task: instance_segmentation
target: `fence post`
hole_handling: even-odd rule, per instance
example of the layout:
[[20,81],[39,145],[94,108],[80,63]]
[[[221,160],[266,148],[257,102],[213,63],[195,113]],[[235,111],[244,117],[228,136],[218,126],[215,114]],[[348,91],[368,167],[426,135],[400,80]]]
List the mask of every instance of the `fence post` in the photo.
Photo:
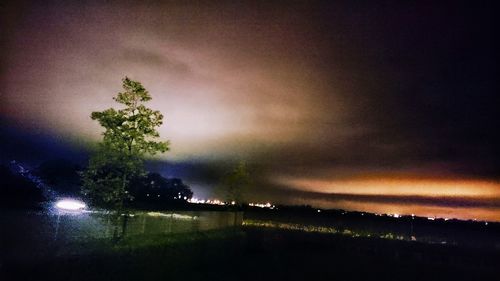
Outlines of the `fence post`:
[[59,226],[60,222],[60,212],[58,211],[56,222],[56,225],[54,234],[53,241],[56,241],[58,237]]

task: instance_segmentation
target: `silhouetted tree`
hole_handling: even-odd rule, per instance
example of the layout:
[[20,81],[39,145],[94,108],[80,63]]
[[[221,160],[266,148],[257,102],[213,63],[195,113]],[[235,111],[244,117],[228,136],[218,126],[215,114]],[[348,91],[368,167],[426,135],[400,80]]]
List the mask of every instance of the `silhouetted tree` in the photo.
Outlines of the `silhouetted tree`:
[[36,175],[47,185],[53,190],[61,194],[66,195],[78,195],[81,187],[81,179],[79,175],[80,167],[74,163],[66,159],[52,159],[46,161],[39,165],[35,172],[35,176]]
[[184,202],[192,197],[193,193],[187,185],[183,183],[181,179],[174,178],[168,179],[163,177],[157,173],[150,173],[145,177],[136,179],[131,185],[131,194],[134,198],[134,202],[139,203],[145,203],[151,205],[159,205],[163,206],[177,202]]
[[0,185],[0,208],[29,208],[27,209],[37,208],[40,203],[46,200],[41,190],[37,186],[36,184],[20,175],[14,174],[7,166],[0,165],[0,178],[2,183]]
[[129,191],[131,180],[144,175],[143,159],[146,154],[153,155],[159,152],[162,153],[168,150],[168,142],[160,142],[155,140],[160,136],[156,128],[162,125],[163,115],[159,112],[146,107],[144,103],[151,100],[151,96],[141,83],[125,77],[122,81],[124,91],[119,93],[113,99],[125,108],[117,110],[112,108],[99,112],[92,112],[91,118],[98,121],[105,130],[103,134],[103,140],[89,161],[88,167],[82,174],[83,183],[82,192],[90,199],[93,204],[118,209],[122,208],[125,200],[131,198]]
[[224,200],[229,203],[233,202],[237,205],[241,204],[244,199],[244,192],[246,188],[250,185],[250,175],[247,168],[247,164],[243,161],[240,161],[232,170],[227,173],[223,175],[218,186],[217,185],[216,191],[222,198]]

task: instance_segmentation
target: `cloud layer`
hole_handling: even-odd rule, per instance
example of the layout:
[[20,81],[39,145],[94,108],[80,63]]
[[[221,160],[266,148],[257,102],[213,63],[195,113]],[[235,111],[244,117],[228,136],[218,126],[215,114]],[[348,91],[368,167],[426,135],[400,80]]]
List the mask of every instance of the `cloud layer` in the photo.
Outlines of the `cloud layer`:
[[[157,167],[166,173],[174,171],[196,184],[210,186],[231,162],[245,159],[251,163],[259,186],[254,193],[255,198],[271,198],[272,190],[286,185],[275,180],[285,177],[289,182],[322,180],[328,182],[372,174],[383,179],[405,176],[427,178],[499,180],[499,135],[496,122],[499,116],[494,84],[497,74],[493,44],[495,22],[491,7],[461,4],[391,3],[387,5],[371,3],[292,3],[286,4],[249,1],[237,3],[102,4],[52,3],[34,3],[9,5],[4,20],[8,28],[3,44],[1,117],[22,130],[40,130],[84,145],[99,139],[100,127],[89,118],[90,112],[115,106],[111,97],[120,90],[120,79],[127,75],[142,82],[154,97],[150,106],[164,113],[166,122],[160,131],[162,138],[172,140],[172,149],[162,160],[168,159],[170,167]],[[320,185],[313,192],[328,192],[328,184]],[[307,201],[309,195],[293,193]],[[357,195],[359,188],[352,185],[352,193]]]

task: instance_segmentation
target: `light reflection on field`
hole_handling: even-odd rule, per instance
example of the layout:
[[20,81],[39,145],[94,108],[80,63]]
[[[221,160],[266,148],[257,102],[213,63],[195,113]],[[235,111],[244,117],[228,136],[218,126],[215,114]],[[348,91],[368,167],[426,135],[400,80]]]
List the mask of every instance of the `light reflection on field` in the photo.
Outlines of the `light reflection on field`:
[[324,226],[306,225],[294,223],[287,223],[270,221],[248,220],[243,220],[243,226],[251,227],[272,228],[280,229],[301,231],[308,232],[330,234],[338,234],[347,236],[352,237],[376,237],[384,239],[411,240],[411,237],[409,238],[402,235],[398,235],[391,232],[375,235],[373,233],[366,231],[357,231],[349,229],[340,229],[333,226]]

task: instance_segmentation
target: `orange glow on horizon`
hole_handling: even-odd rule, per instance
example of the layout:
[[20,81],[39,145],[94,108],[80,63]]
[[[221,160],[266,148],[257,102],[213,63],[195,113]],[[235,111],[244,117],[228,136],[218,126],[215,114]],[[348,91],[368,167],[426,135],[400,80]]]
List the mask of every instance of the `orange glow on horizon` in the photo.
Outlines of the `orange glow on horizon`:
[[482,180],[465,180],[443,179],[394,178],[365,178],[343,179],[326,180],[301,178],[287,178],[283,177],[278,179],[278,183],[285,185],[291,188],[305,191],[334,194],[367,195],[417,196],[430,197],[450,197],[473,198],[484,198],[491,199],[500,198],[500,183],[492,181]]
[[[279,178],[278,182],[292,189],[328,195],[356,195],[346,198],[340,197],[334,200],[324,199],[297,199],[295,204],[309,204],[323,208],[331,208],[385,214],[415,215],[424,217],[451,218],[466,220],[493,221],[500,222],[500,183],[494,181],[480,180],[434,179],[430,178],[424,179],[420,178],[384,177],[377,178],[371,177],[358,178],[348,179],[335,179],[331,180],[299,178]],[[468,206],[459,204],[436,204],[435,200],[425,203],[412,201],[411,197],[432,198],[446,202],[447,199],[460,199],[473,204]],[[396,201],[396,202],[359,199],[356,196],[399,196],[403,198],[408,197],[406,202]],[[482,202],[490,202],[489,206],[474,205]]]

